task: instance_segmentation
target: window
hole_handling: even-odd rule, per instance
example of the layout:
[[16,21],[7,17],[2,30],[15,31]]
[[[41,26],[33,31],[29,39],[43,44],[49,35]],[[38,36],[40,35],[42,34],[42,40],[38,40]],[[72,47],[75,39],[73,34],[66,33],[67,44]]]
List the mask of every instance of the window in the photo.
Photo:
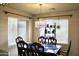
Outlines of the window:
[[17,18],[15,18],[9,17],[8,20],[8,45],[11,46],[15,44],[16,44],[15,39],[17,36]]
[[[45,20],[41,19],[43,20],[39,20],[43,22],[43,24],[39,24],[38,28],[39,30],[40,35],[38,36],[46,36],[47,37],[52,36],[56,38],[57,39],[57,43],[67,44],[68,42],[68,19],[66,18],[67,19],[63,18],[64,19],[61,18],[60,20],[56,19],[45,19],[47,20],[43,19]],[[37,24],[36,22],[35,26]],[[47,31],[46,32],[46,30],[47,30]]]
[[18,22],[18,36],[21,36],[25,41],[26,38],[26,33],[27,35],[26,30],[27,25],[26,22],[27,21],[21,20],[19,21]]
[[[59,44],[60,43],[67,44],[68,42],[68,20],[59,20],[60,29],[56,29],[56,38]],[[58,23],[57,22],[57,24],[58,24]]]
[[21,20],[21,18],[9,17],[8,18],[8,45],[11,46],[16,44],[16,41],[15,40],[17,36],[21,36],[23,39],[23,40],[27,41],[28,37],[27,33],[28,35],[28,26],[27,28],[28,24],[27,21],[29,21],[22,18]]

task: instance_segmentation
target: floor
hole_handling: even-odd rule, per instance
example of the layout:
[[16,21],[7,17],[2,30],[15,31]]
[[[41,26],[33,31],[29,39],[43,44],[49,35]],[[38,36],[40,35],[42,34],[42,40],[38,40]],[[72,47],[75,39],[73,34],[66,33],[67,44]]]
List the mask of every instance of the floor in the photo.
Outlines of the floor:
[[6,50],[1,50],[0,48],[0,56],[8,56],[8,52],[4,51]]
[[9,47],[8,55],[11,56],[18,56],[17,46],[15,45]]

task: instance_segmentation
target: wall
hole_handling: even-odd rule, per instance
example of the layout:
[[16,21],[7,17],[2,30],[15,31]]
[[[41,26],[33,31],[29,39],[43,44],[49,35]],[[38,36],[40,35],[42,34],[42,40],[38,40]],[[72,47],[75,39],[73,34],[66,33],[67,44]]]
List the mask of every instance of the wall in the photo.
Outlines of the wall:
[[[0,5],[0,50],[3,50],[8,51],[8,17],[9,15],[4,13],[4,12],[1,11],[6,10],[7,10],[7,11],[19,14],[26,16],[31,16],[31,15],[19,10],[14,9],[5,7],[1,7]],[[29,26],[31,26],[30,24]],[[16,15],[15,14],[15,16],[16,16]],[[30,21],[31,21],[31,20],[30,19]]]
[[8,29],[8,24],[7,26],[8,22],[6,14],[5,16],[4,13],[1,12],[1,7],[0,9],[0,50],[7,50],[8,52],[8,40],[7,42],[8,38],[8,31],[7,33]]
[[[79,35],[79,28],[78,30],[79,25],[78,27],[79,23],[79,11],[77,10],[72,11],[74,10],[70,11],[68,11],[58,12],[45,14],[43,14],[34,16],[36,17],[34,20],[36,20],[36,18],[39,17],[54,16],[59,15],[67,15],[72,14],[71,20],[70,18],[69,21],[69,39],[72,41],[71,46],[70,55],[75,56],[77,55],[78,57],[79,53],[78,51],[79,49],[79,42],[78,44],[79,40],[78,37],[79,39],[78,33]],[[38,28],[37,30],[34,26],[33,30],[34,29],[33,37],[35,38],[33,38],[34,42],[36,42],[34,41],[38,42],[38,35],[39,37]]]

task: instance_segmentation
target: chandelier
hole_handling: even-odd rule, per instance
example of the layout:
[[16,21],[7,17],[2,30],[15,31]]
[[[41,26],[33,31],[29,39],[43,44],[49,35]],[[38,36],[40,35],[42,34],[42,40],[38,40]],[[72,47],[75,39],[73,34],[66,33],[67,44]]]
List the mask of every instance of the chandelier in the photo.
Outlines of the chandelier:
[[[36,18],[39,20],[37,21],[36,22],[36,26],[34,27],[40,28],[40,27],[45,25],[45,21],[44,23],[41,18]],[[39,10],[40,8],[39,12],[41,15],[42,9],[42,5],[44,4],[39,4],[39,8],[40,6]]]

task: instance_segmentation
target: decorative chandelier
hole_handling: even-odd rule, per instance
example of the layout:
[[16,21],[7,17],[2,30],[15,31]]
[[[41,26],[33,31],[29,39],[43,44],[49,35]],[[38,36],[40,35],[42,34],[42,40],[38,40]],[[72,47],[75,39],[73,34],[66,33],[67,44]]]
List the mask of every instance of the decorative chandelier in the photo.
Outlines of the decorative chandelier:
[[[41,19],[42,18],[38,18],[37,17],[38,21],[36,21],[36,27],[39,28],[42,26],[44,26],[45,21],[44,23]],[[39,4],[39,8],[40,6],[39,10],[40,8],[39,12],[41,15],[42,7],[43,4]]]

